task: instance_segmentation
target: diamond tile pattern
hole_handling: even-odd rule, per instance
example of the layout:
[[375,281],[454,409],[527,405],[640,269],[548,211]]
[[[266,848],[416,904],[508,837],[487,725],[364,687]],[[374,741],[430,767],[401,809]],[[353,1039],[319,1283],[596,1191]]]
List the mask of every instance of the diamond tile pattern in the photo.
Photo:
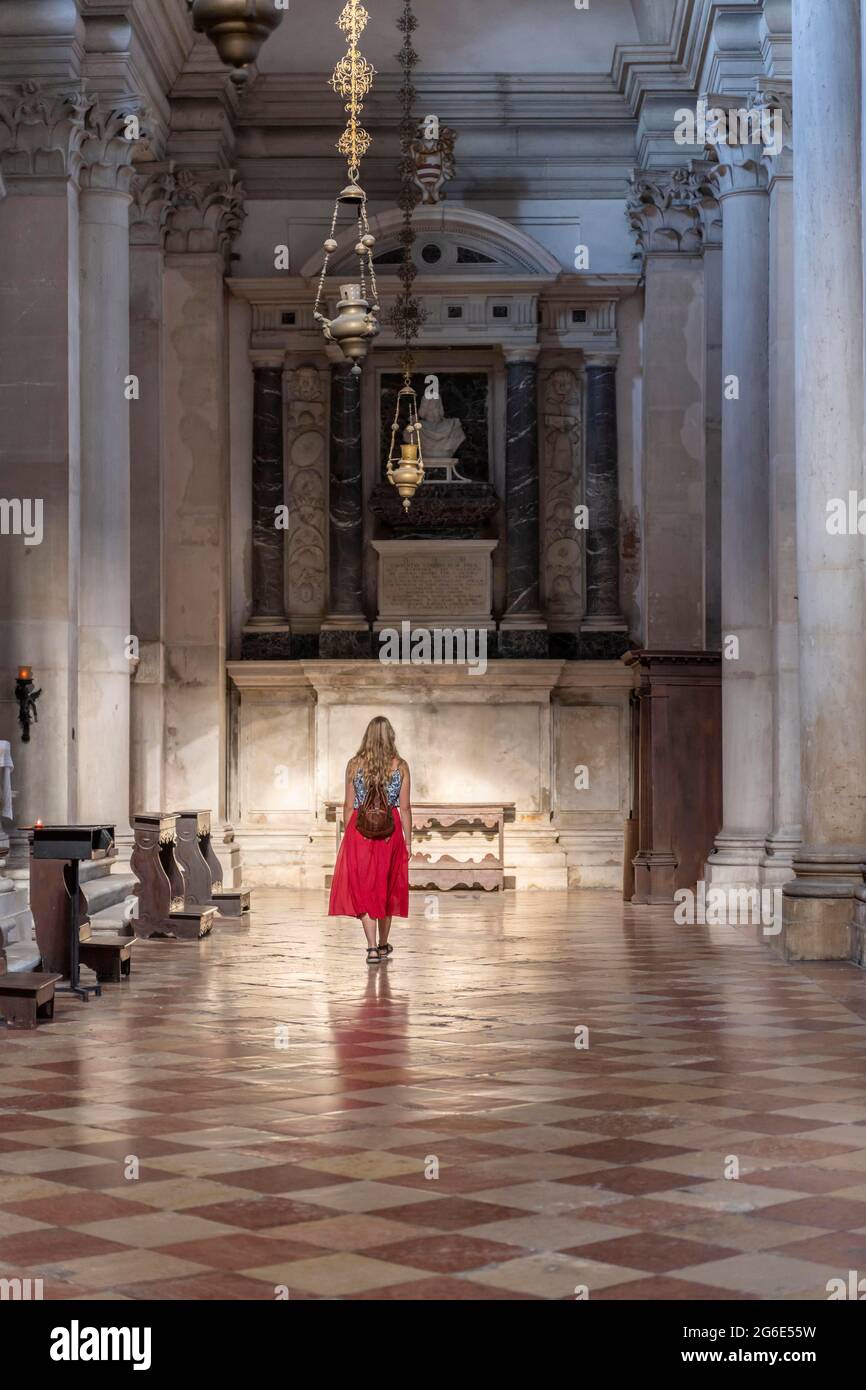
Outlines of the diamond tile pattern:
[[199,943],[140,942],[132,978],[87,1004],[59,996],[55,1020],[29,1035],[0,1030],[0,1277],[42,1277],[47,1298],[160,1300],[360,1299],[364,1300],[571,1299],[584,1287],[592,1300],[824,1299],[827,1281],[866,1265],[866,978],[848,964],[784,966],[744,929],[676,927],[668,909],[624,907],[613,893],[443,894],[438,921],[425,920],[423,897],[412,897],[410,922],[394,929],[395,954],[385,966],[367,968],[359,927],[326,918],[323,894],[258,891],[250,930],[224,926]]

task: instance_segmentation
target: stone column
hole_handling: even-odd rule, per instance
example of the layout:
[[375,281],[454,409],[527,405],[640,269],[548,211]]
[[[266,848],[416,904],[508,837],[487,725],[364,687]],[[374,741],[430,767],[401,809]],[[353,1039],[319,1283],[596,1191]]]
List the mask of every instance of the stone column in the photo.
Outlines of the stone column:
[[164,247],[168,217],[173,205],[175,178],[170,166],[159,166],[133,179],[130,215],[130,372],[137,377],[139,396],[130,406],[131,507],[134,520],[131,530],[131,631],[138,641],[139,659],[134,665],[130,715],[131,768],[130,793],[132,813],[163,808],[165,650],[164,645],[164,519],[163,498],[165,470],[164,375]]
[[769,385],[770,551],[773,707],[773,815],[762,864],[764,882],[778,885],[790,878],[794,854],[800,843],[800,744],[796,529],[795,422],[797,405],[792,364],[795,358],[794,211],[791,84],[776,80],[769,89],[758,91],[753,102],[756,109],[782,113],[783,144],[778,153],[768,147],[762,155],[769,177],[770,218]]
[[709,180],[713,166],[707,160],[691,161],[691,168],[696,176],[702,231],[704,323],[704,347],[703,370],[705,474],[704,573],[705,646],[709,651],[720,652],[722,635],[721,598],[721,552],[722,409],[724,396],[722,262],[722,215],[715,188]]
[[538,346],[504,349],[507,376],[505,485],[506,547],[506,609],[499,630],[499,655],[508,658],[547,657],[548,637],[540,606],[540,586],[538,400]]
[[364,537],[363,528],[362,442],[360,400],[360,377],[352,372],[351,365],[339,354],[328,351],[331,362],[329,551],[330,598],[328,615],[321,629],[320,650],[321,657],[370,658],[370,629],[362,607]]
[[[0,196],[0,306],[0,355],[4,388],[0,394],[0,473],[3,498],[18,503],[31,532],[0,536],[0,737],[11,742],[18,792],[14,814],[18,825],[32,824],[35,818],[62,823],[77,820],[77,583],[80,523],[79,260],[78,178],[88,101],[81,93],[28,84],[0,89]],[[31,664],[42,695],[31,744],[22,745],[13,693],[17,665]]]
[[702,651],[706,645],[705,584],[704,278],[702,260],[703,241],[700,180],[687,168],[669,171],[637,171],[632,182],[627,214],[644,258],[643,436],[642,571],[643,646],[650,651]]
[[616,356],[588,356],[586,360],[586,425],[585,496],[589,517],[586,551],[586,606],[581,632],[584,639],[610,641],[609,634],[621,634],[619,650],[599,644],[598,656],[619,656],[625,650],[627,626],[619,603],[619,504],[616,376],[617,362]]
[[723,825],[707,863],[707,876],[713,883],[753,886],[760,882],[766,840],[773,819],[773,695],[769,565],[769,469],[768,446],[769,374],[769,200],[761,147],[717,145],[714,177],[723,217],[723,362],[726,384],[722,424],[722,465]]
[[797,556],[800,640],[800,714],[802,765],[802,844],[793,857],[796,878],[785,885],[781,946],[789,958],[839,958],[850,954],[852,915],[856,924],[853,937],[855,956],[862,964],[866,911],[861,869],[866,857],[866,724],[861,711],[866,684],[866,645],[863,634],[864,597],[863,540],[855,525],[832,525],[832,514],[862,496],[864,447],[863,380],[863,225],[860,170],[862,69],[859,50],[860,0],[841,0],[829,7],[796,0],[793,7],[794,165],[797,211],[794,227],[796,418]]
[[224,279],[229,249],[243,222],[242,192],[232,173],[196,174],[184,169],[178,173],[175,206],[170,215],[166,246],[165,297],[165,412],[166,434],[165,506],[165,800],[170,806],[212,810],[216,822],[225,816],[227,690],[226,686],[227,594],[228,430],[226,306]]
[[283,386],[284,353],[253,352],[254,392],[252,482],[252,610],[248,625],[257,629],[286,628],[284,559],[286,530],[284,525],[278,526],[278,511],[284,505]]
[[129,833],[131,635],[130,520],[130,407],[125,381],[130,371],[130,326],[129,209],[134,143],[123,135],[128,111],[93,107],[88,116],[88,133],[83,142],[80,209],[81,321],[81,544],[79,587],[78,752],[78,818],[87,824],[104,820]]

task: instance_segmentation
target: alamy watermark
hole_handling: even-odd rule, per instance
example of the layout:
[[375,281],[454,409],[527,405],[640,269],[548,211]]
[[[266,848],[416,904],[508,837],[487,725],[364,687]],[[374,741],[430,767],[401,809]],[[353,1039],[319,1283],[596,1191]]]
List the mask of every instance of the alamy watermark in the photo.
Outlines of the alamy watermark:
[[784,144],[784,119],[782,109],[767,106],[727,109],[708,106],[707,100],[701,98],[694,109],[682,108],[675,111],[674,118],[677,123],[674,132],[675,144],[703,149],[707,145],[725,144],[729,146],[762,145],[774,155],[780,154]]
[[724,885],[708,886],[705,881],[698,881],[697,892],[684,888],[674,892],[674,920],[677,925],[707,925],[728,926],[747,925],[760,926],[765,936],[776,936],[782,931],[782,904],[783,894],[781,888],[740,888]]
[[380,645],[379,660],[385,665],[465,665],[471,675],[485,675],[487,668],[487,629],[413,627],[411,623],[404,620],[399,628],[383,628],[379,634]]
[[0,498],[0,535],[10,535],[23,536],[25,545],[31,546],[41,544],[43,539],[43,499]]

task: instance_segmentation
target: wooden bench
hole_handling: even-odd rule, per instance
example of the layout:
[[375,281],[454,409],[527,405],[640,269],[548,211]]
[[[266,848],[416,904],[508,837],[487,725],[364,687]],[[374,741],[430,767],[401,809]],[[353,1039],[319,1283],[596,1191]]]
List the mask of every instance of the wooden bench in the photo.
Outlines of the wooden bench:
[[[504,824],[509,815],[513,818],[514,804],[434,804],[414,804],[412,810],[413,835],[432,830],[443,831],[459,826],[495,832],[495,847],[481,856],[462,860],[443,852],[426,852],[415,849],[409,861],[409,888],[445,891],[458,888],[491,892],[504,889],[505,870],[504,857]],[[336,822],[336,842],[338,851],[344,829],[342,821],[343,802],[326,802],[326,816]],[[491,841],[485,840],[485,849]]]
[[177,814],[177,839],[175,855],[183,873],[185,886],[185,901],[187,906],[215,908],[220,919],[228,919],[244,926],[249,925],[251,890],[247,887],[224,889],[222,882],[222,869],[213,847],[210,811],[186,811]]
[[129,865],[139,881],[136,890],[139,901],[139,915],[134,920],[135,935],[139,938],[167,936],[182,940],[197,940],[211,932],[217,914],[216,908],[189,904],[186,899],[185,875],[175,855],[178,817],[175,813],[141,813],[134,817],[134,847]]
[[94,971],[99,982],[120,982],[122,978],[129,978],[131,971],[132,950],[135,943],[135,938],[99,936],[81,942],[79,950],[80,962]]
[[0,1012],[5,1018],[8,1029],[31,1031],[37,1028],[39,1020],[51,1021],[54,1016],[55,984],[64,977],[55,973],[21,972],[0,976]]

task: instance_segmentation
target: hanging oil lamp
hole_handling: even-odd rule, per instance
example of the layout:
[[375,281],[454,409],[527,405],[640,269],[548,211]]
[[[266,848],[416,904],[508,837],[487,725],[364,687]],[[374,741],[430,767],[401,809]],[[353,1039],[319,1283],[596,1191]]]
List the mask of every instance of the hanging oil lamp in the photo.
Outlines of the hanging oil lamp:
[[[372,65],[359,53],[358,41],[370,17],[359,0],[348,0],[336,24],[346,35],[348,46],[347,53],[336,66],[329,85],[344,98],[349,121],[337,147],[347,160],[348,183],[336,199],[329,235],[324,244],[325,253],[314,310],[314,318],[321,326],[326,341],[337,344],[347,359],[353,363],[352,372],[359,375],[370,345],[381,329],[375,315],[380,311],[373,258],[375,239],[369,229],[366,194],[360,184],[360,165],[371,144],[370,135],[359,125],[363,100],[371,89],[374,72]],[[340,210],[344,205],[353,210],[357,220],[357,238],[355,249],[359,264],[359,280],[342,286],[335,319],[328,319],[321,310],[330,257],[339,248],[335,236]]]
[[263,43],[282,21],[284,9],[276,6],[273,0],[186,0],[191,10],[195,30],[206,34],[216,48],[221,60],[232,68],[231,79],[238,86],[245,84],[248,78],[248,66],[254,62]]
[[414,180],[415,164],[411,149],[416,127],[412,112],[415,93],[412,76],[419,59],[411,39],[418,23],[409,0],[404,0],[404,8],[397,25],[404,37],[399,57],[403,76],[400,94],[402,112],[401,125],[401,181],[400,204],[403,214],[402,246],[403,256],[398,274],[401,282],[401,289],[391,313],[391,326],[403,342],[403,386],[398,392],[389,453],[386,465],[386,476],[403,500],[403,509],[408,513],[413,498],[425,475],[422,445],[422,425],[418,417],[417,396],[412,383],[413,360],[412,345],[424,322],[425,313],[420,301],[411,293],[416,271],[412,253],[415,240],[413,213],[420,195]]

